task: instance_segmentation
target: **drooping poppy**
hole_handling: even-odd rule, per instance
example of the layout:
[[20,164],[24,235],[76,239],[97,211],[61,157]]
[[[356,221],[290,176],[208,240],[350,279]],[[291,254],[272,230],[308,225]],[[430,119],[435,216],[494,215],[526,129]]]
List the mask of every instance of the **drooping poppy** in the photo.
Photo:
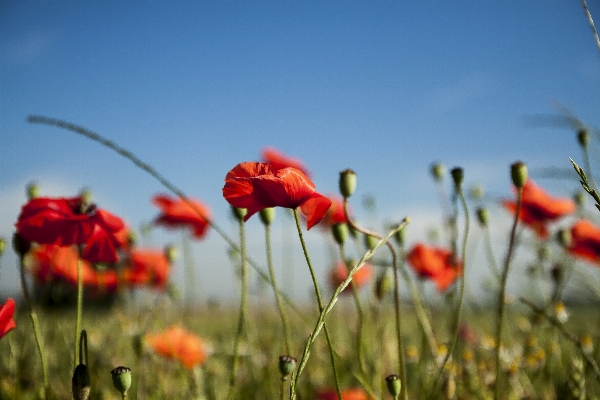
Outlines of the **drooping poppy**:
[[158,354],[170,359],[174,359],[180,361],[184,367],[191,369],[198,365],[203,363],[208,357],[208,352],[207,347],[203,341],[197,336],[178,326],[173,326],[161,332],[146,335],[145,340],[151,349]]
[[243,220],[246,221],[257,212],[265,208],[273,207],[300,208],[307,220],[307,230],[322,220],[331,205],[331,200],[316,191],[315,185],[304,173],[297,169],[289,167],[276,170],[269,164],[254,162],[245,162],[237,165],[226,175],[223,191],[224,198],[234,207],[247,209],[247,213]]
[[16,324],[13,318],[15,309],[15,303],[12,298],[8,298],[4,304],[0,306],[0,338],[4,337],[7,333],[16,327]]
[[[348,267],[341,261],[329,272],[329,280],[330,286],[334,291],[348,276]],[[370,282],[373,274],[373,269],[371,265],[366,262],[356,273],[352,278],[352,282],[357,289],[362,288]],[[351,288],[349,284],[342,293],[350,293]],[[355,265],[351,265],[352,268]]]
[[[534,183],[532,179],[528,179],[522,189],[522,204],[519,216],[519,220],[534,230],[538,237],[545,239],[549,236],[548,223],[569,214],[573,213],[576,209],[576,205],[570,198],[554,198]],[[516,201],[508,200],[503,200],[502,205],[512,213],[516,213]]]
[[271,165],[274,170],[290,167],[295,168],[299,170],[304,173],[308,177],[310,177],[310,173],[305,166],[302,161],[292,157],[290,157],[271,147],[265,147],[262,152],[262,158],[263,162]]
[[154,220],[156,224],[169,228],[191,228],[194,238],[201,239],[207,234],[211,214],[208,206],[195,199],[188,198],[189,203],[180,198],[173,198],[163,194],[158,194],[153,197],[152,202],[155,205],[161,210],[161,214]]
[[117,262],[116,250],[120,242],[115,234],[124,228],[124,223],[120,218],[92,204],[86,204],[81,196],[70,198],[34,198],[24,205],[15,225],[18,233],[24,239],[41,244],[54,244],[60,246],[85,245],[81,257],[91,262]]
[[582,220],[577,221],[571,228],[571,239],[568,251],[573,255],[596,264],[600,264],[600,229],[587,220]]
[[125,282],[131,285],[150,285],[162,288],[166,285],[170,274],[171,267],[165,251],[160,250],[140,249],[133,249],[130,254],[130,264],[123,272]]
[[[370,400],[370,398],[366,392],[361,389],[356,388],[354,389],[350,389],[342,390],[341,394],[343,400]],[[321,390],[316,393],[316,398],[319,400],[337,400],[338,396],[336,390]]]
[[415,272],[423,278],[430,279],[434,281],[439,292],[443,292],[453,283],[456,278],[462,274],[462,264],[459,260],[455,260],[453,252],[443,248],[431,247],[421,243],[417,243],[407,254],[407,260]]

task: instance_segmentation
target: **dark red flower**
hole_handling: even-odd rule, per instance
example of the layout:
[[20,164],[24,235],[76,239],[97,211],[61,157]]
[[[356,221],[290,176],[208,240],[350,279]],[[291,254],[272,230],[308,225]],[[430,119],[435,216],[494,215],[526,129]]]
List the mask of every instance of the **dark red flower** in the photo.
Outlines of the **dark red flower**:
[[16,324],[13,318],[15,309],[15,303],[12,298],[8,298],[6,302],[0,308],[0,338],[4,337],[7,333],[16,327]]
[[163,288],[168,280],[171,268],[169,261],[164,251],[159,250],[133,249],[130,254],[130,266],[123,271],[124,275],[124,281],[129,284],[134,285],[145,285],[147,284]]
[[[348,267],[341,261],[329,272],[329,280],[330,286],[334,291],[348,276]],[[352,278],[353,285],[358,289],[365,286],[371,280],[373,271],[371,264],[365,263],[356,273]],[[350,285],[348,285],[342,293],[350,293]],[[352,268],[355,265],[351,265]]]
[[183,227],[191,229],[195,238],[199,239],[204,237],[208,230],[210,218],[210,210],[206,205],[195,199],[188,198],[189,203],[180,198],[172,198],[166,195],[161,194],[153,196],[152,203],[161,209],[161,214],[155,219],[155,223],[170,228],[179,228]]
[[587,220],[580,220],[575,223],[571,229],[571,242],[567,250],[573,255],[596,264],[600,264],[600,229]]
[[[548,223],[566,215],[573,213],[576,209],[576,205],[571,199],[565,198],[553,198],[537,185],[530,179],[528,179],[522,189],[522,204],[519,219],[526,225],[533,229],[539,237],[544,239],[548,237]],[[516,213],[516,201],[504,200],[502,203],[504,207],[513,213]]]
[[273,207],[300,208],[307,220],[307,230],[323,219],[331,205],[331,200],[316,191],[315,186],[307,176],[299,170],[291,167],[275,170],[270,164],[254,162],[245,162],[237,165],[226,175],[223,196],[232,206],[247,209],[247,213],[243,220],[246,221],[257,212],[265,208]]
[[458,260],[454,260],[454,256],[451,251],[442,248],[430,247],[421,243],[417,243],[410,251],[407,255],[407,260],[415,272],[420,276],[434,281],[439,292],[443,292],[453,283],[456,278],[462,274],[462,264]]
[[306,176],[310,177],[310,173],[304,165],[302,161],[285,155],[272,147],[268,147],[262,150],[262,156],[263,162],[270,164],[274,170],[290,167],[295,168],[303,172]]
[[82,197],[74,197],[72,198],[36,198],[31,200],[23,206],[21,212],[15,225],[18,233],[24,239],[41,244],[54,244],[60,246],[81,245],[85,244],[82,254],[83,258],[91,262],[117,262],[116,250],[119,246],[119,241],[115,234],[124,228],[124,223],[120,218],[102,209],[97,208],[94,204],[85,204]]
[[164,331],[153,334],[146,334],[145,341],[153,351],[167,358],[179,360],[186,368],[191,369],[195,366],[203,363],[208,357],[208,352],[205,344],[200,338],[193,334],[178,326],[174,326]]

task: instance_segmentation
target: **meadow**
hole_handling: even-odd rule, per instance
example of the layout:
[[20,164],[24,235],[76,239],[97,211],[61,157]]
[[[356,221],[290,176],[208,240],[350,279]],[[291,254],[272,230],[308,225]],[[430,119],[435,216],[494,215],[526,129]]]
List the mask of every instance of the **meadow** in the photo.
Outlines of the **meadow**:
[[[597,225],[600,200],[589,164],[589,143],[597,132],[590,128],[578,128],[575,135],[582,149],[584,169],[572,162],[583,189],[572,197],[547,192],[529,177],[526,163],[518,161],[507,167],[515,191],[499,201],[511,223],[501,255],[491,243],[492,224],[483,187],[464,188],[464,170],[431,164],[432,183],[438,186],[443,217],[437,235],[407,247],[406,227],[410,225],[410,216],[379,233],[360,226],[351,215],[352,194],[360,182],[352,169],[339,172],[340,195],[327,197],[318,192],[302,162],[271,148],[264,149],[261,162],[241,162],[227,173],[222,193],[239,225],[239,232],[230,236],[212,218],[205,204],[188,196],[129,151],[80,126],[44,117],[29,117],[30,121],[73,131],[116,151],[159,180],[172,194],[157,194],[152,199],[160,214],[152,221],[156,228],[181,229],[193,240],[200,240],[212,229],[230,245],[231,267],[237,271],[240,305],[213,303],[186,305],[169,282],[175,249],[141,249],[136,244],[136,236],[119,217],[95,205],[89,193],[57,198],[44,197],[33,183],[27,189],[28,199],[16,221],[12,247],[19,256],[23,298],[5,300],[0,311],[0,399],[111,399],[225,399],[385,399],[597,399],[600,395],[600,325],[598,265],[600,258],[600,229]],[[298,247],[302,249],[314,286],[314,298],[302,303],[290,301],[273,272],[270,228],[276,207],[287,209],[296,225]],[[316,275],[303,237],[307,229],[318,229],[337,260],[326,280]],[[244,222],[254,216],[264,223],[267,266],[258,265],[247,252]],[[466,281],[468,268],[487,268],[490,274],[481,297],[469,295],[465,289],[482,283]],[[486,254],[485,262],[473,261],[467,245],[470,234],[477,237]],[[261,294],[248,294],[250,270],[266,283]],[[508,275],[515,269],[527,272],[527,281],[507,289]],[[187,279],[193,279],[194,264],[184,260]],[[425,288],[437,291],[434,302]]]

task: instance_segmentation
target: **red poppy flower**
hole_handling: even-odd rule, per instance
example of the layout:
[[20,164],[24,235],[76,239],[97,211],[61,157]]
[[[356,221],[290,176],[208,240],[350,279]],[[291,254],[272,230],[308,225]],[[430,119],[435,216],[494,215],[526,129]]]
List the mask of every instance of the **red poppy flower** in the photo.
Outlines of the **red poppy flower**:
[[[546,239],[549,235],[547,223],[574,212],[576,209],[576,205],[571,199],[565,198],[553,198],[537,185],[529,178],[522,189],[522,204],[519,219],[526,225],[532,228],[540,238]],[[505,208],[513,213],[516,212],[516,201],[504,200],[502,203]]]
[[164,331],[158,333],[146,335],[145,340],[147,344],[151,347],[153,351],[167,358],[179,360],[186,368],[191,369],[198,365],[203,363],[208,357],[208,352],[206,346],[200,338],[193,334],[178,326],[174,326]]
[[262,150],[262,156],[263,162],[270,164],[274,170],[290,167],[295,168],[303,172],[306,176],[310,177],[310,173],[304,165],[302,161],[285,155],[272,147],[268,147]]
[[[348,276],[348,270],[346,265],[341,261],[329,272],[329,280],[330,286],[334,291]],[[352,278],[355,287],[358,289],[368,284],[372,277],[373,270],[371,264],[365,263],[356,273]],[[350,285],[348,285],[342,293],[350,293]]]
[[600,263],[600,229],[587,220],[580,220],[575,223],[571,229],[571,242],[568,248],[568,250],[572,255],[597,264]]
[[[332,204],[320,224],[323,227],[327,229],[331,228],[334,224],[339,223],[348,223],[344,213],[343,199],[339,196],[335,195],[331,195],[327,197],[331,200]],[[350,208],[348,213],[351,215]]]
[[7,333],[16,327],[16,324],[13,318],[14,317],[15,303],[12,298],[8,298],[6,302],[0,308],[0,338],[4,337]]
[[191,204],[179,198],[172,198],[166,195],[159,194],[154,196],[152,200],[153,204],[161,209],[161,214],[155,219],[155,223],[170,228],[177,228],[186,227],[191,229],[195,238],[200,239],[204,237],[208,230],[210,218],[210,210],[206,205],[197,200],[189,198],[188,199]]
[[462,274],[462,265],[459,261],[455,261],[452,252],[446,249],[427,246],[421,243],[417,243],[407,255],[407,260],[415,272],[420,276],[434,281],[439,292],[443,292],[453,283],[456,278]]
[[263,209],[276,206],[295,209],[299,206],[307,221],[307,230],[322,220],[331,205],[331,200],[316,191],[315,186],[307,176],[299,170],[291,167],[275,170],[270,164],[254,162],[245,162],[237,165],[226,175],[223,196],[232,206],[247,209],[247,213],[243,220],[246,221],[257,212]]
[[[370,400],[369,396],[364,390],[360,389],[347,389],[342,391],[342,400]],[[321,390],[316,393],[316,398],[319,400],[337,400],[338,396],[336,390]]]
[[124,272],[124,281],[133,285],[141,285],[150,284],[159,287],[164,287],[168,281],[171,267],[168,259],[164,251],[137,249],[133,249],[130,254],[130,266]]
[[86,205],[81,196],[71,198],[36,198],[31,200],[23,206],[21,212],[15,225],[20,236],[27,240],[43,244],[55,244],[59,246],[81,245],[86,244],[81,257],[91,262],[117,262],[116,250],[119,246],[119,240],[115,237],[116,233],[124,228],[124,223],[120,218],[104,210],[97,208],[94,204]]

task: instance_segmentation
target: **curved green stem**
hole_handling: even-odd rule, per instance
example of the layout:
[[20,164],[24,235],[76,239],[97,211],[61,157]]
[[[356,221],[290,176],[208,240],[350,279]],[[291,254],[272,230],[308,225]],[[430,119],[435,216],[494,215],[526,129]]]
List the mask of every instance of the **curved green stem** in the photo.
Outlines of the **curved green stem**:
[[514,219],[510,235],[509,244],[505,261],[501,277],[498,310],[498,317],[496,333],[496,343],[495,366],[496,380],[494,392],[494,398],[498,400],[501,392],[500,386],[501,376],[501,370],[500,353],[502,345],[502,339],[503,321],[505,310],[505,295],[507,279],[512,255],[515,245],[516,228],[517,227],[522,204],[522,188],[518,188],[516,208]]
[[20,257],[20,280],[24,298],[29,310],[30,319],[33,327],[36,344],[42,367],[43,376],[44,394],[45,400],[49,399],[50,388],[48,376],[48,371],[43,349],[42,337],[40,332],[36,313],[34,312],[32,303],[25,279],[24,270],[25,269],[23,257]]
[[234,398],[234,388],[236,381],[238,364],[239,362],[239,349],[242,337],[245,327],[245,321],[246,317],[248,280],[246,261],[246,248],[244,223],[241,218],[239,222],[240,246],[241,250],[241,278],[242,288],[240,309],[236,334],[229,386],[228,397],[230,400]]
[[459,187],[457,193],[461,201],[461,202],[465,216],[465,230],[462,243],[461,257],[462,267],[462,276],[460,280],[460,285],[458,302],[454,320],[452,341],[450,346],[439,369],[436,379],[433,385],[433,391],[434,393],[447,363],[453,352],[457,342],[460,326],[460,322],[462,315],[462,311],[464,299],[466,271],[466,251],[470,222],[468,209],[462,189]]
[[270,225],[266,224],[265,227],[265,239],[266,243],[267,263],[269,271],[270,279],[271,280],[277,307],[281,318],[284,337],[286,349],[286,354],[291,354],[291,339],[287,320],[279,292],[274,271],[272,257],[271,242],[270,229]]
[[[308,266],[315,291],[319,310],[319,314],[323,312],[323,303],[315,273],[313,268],[304,239],[297,209],[293,209],[297,229],[304,255]],[[328,344],[334,379],[339,400],[342,400],[341,390],[337,373],[333,344],[326,324],[323,321],[323,327],[325,332],[327,344]]]

